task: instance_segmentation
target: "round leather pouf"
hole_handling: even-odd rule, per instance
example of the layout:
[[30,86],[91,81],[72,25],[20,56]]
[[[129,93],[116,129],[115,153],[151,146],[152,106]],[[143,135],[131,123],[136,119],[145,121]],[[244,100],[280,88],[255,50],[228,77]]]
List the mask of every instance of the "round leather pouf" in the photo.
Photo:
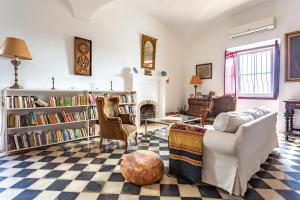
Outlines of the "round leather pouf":
[[122,174],[128,182],[135,183],[133,184],[140,185],[148,185],[158,181],[162,178],[164,170],[163,160],[155,153],[151,151],[136,151],[132,153],[131,153],[126,156],[125,157],[121,163],[121,165],[120,169]]

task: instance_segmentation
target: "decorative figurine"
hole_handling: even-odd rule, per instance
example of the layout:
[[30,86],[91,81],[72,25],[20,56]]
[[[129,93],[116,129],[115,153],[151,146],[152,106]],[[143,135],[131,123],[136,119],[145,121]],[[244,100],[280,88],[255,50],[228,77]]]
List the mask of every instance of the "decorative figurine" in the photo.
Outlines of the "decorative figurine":
[[56,78],[52,77],[52,88],[50,89],[55,90],[55,79]]
[[113,84],[111,80],[110,83],[110,87],[111,85],[110,91],[113,91],[113,85],[111,84]]

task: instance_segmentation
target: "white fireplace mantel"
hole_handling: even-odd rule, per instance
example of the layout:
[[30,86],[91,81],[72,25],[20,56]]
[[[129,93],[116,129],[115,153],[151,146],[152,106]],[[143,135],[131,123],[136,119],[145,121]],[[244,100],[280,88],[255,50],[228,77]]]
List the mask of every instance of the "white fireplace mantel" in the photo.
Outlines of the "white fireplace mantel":
[[139,103],[145,101],[150,100],[156,102],[158,106],[157,117],[161,117],[165,116],[166,104],[166,83],[167,77],[155,76],[137,75],[133,75],[133,88],[137,93],[137,103],[139,106]]

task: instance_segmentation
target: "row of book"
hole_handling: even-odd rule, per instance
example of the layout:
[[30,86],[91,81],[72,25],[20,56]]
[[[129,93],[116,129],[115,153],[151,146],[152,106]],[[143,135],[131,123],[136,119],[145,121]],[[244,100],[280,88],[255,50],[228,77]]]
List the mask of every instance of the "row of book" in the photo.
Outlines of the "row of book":
[[74,96],[70,97],[64,96],[60,96],[62,97],[49,97],[49,99],[50,107],[54,107],[69,106],[76,106],[87,105],[87,96]]
[[8,115],[7,126],[9,128],[14,128],[23,127],[34,126],[45,125],[61,123],[88,120],[86,111],[81,111],[83,112],[75,112],[65,113],[67,112],[48,114],[37,114],[33,112],[28,113],[30,114],[20,115],[11,115],[13,114]]
[[130,94],[126,95],[121,95],[117,96],[119,99],[119,103],[122,104],[130,103],[132,103],[130,104],[135,103],[136,95],[137,94]]
[[48,106],[48,103],[47,103],[40,99],[35,96],[7,96],[6,99],[6,104],[8,109],[21,108],[30,108],[43,107]]
[[8,151],[17,150],[34,147],[37,147],[50,144],[63,142],[65,141],[83,138],[83,137],[87,137],[88,133],[86,128],[80,128],[76,129],[68,129],[52,131],[48,130],[49,131],[37,131],[20,134],[8,135],[7,142],[7,147]]
[[65,96],[59,97],[49,97],[49,103],[41,99],[40,99],[36,96],[7,96],[6,99],[6,104],[8,109],[21,108],[29,108],[44,107],[48,107],[50,103],[50,107],[72,106],[78,106],[87,105],[88,101],[87,100],[87,96],[81,96],[63,97]]
[[92,136],[99,136],[100,134],[100,128],[99,124],[95,124],[89,127],[89,135]]
[[[136,94],[129,94],[127,95],[117,95],[115,96],[119,98],[119,103],[122,104],[132,104],[136,102]],[[92,105],[96,105],[96,101],[97,95],[94,93],[90,93],[88,94],[89,104]],[[106,96],[108,97],[108,95],[103,95]]]
[[88,110],[88,115],[89,119],[98,119],[98,116],[97,107],[89,107]]
[[120,106],[119,109],[120,113],[129,113],[134,114],[135,112],[135,110],[133,106],[123,105],[125,106]]
[[94,93],[90,92],[88,95],[89,105],[96,105],[96,101],[97,95]]

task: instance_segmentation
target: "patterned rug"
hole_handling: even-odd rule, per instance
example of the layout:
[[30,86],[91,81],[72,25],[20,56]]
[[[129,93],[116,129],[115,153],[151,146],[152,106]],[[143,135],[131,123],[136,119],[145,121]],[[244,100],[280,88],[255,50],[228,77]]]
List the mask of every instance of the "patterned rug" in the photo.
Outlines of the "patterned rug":
[[[125,153],[123,147],[116,142],[109,143],[105,140],[103,149],[99,149],[99,137],[89,141],[81,141],[64,144],[38,150],[31,151],[20,155],[7,156],[0,158],[0,199],[6,200],[13,199],[17,200],[38,199],[44,200],[59,199],[66,199],[70,200],[74,199],[125,200],[183,200],[216,199],[243,199],[241,198],[232,196],[222,190],[210,185],[204,184],[194,186],[179,178],[168,176],[168,145],[166,141],[152,137],[144,137],[140,134],[138,138],[138,146],[134,146],[133,141],[129,147],[129,153],[138,150],[151,150],[157,153],[163,158],[165,167],[165,173],[161,181],[149,186],[136,186],[125,181],[120,172],[120,164]],[[261,165],[261,171],[255,174],[249,182],[245,199],[252,199],[256,200],[265,199],[271,200],[274,199],[278,200],[283,199],[293,200],[300,199],[300,144],[286,142],[283,137],[279,137],[280,145],[280,149],[273,152],[265,163]]]

